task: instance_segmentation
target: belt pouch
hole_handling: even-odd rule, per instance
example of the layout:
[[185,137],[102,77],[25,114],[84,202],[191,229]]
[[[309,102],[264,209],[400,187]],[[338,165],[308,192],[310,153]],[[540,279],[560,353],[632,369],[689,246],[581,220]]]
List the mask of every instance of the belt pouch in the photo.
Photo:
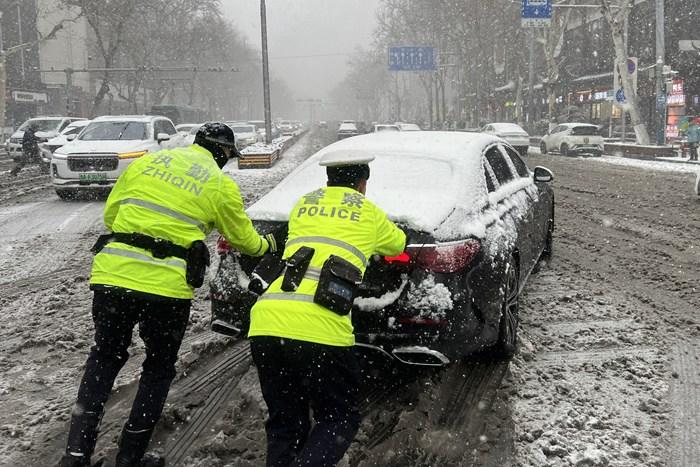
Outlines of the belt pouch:
[[280,275],[284,267],[284,262],[278,255],[270,253],[265,253],[251,273],[251,279],[248,286],[248,290],[258,295],[262,295],[273,281]]
[[187,258],[186,280],[188,284],[195,288],[202,286],[204,281],[206,269],[210,263],[210,256],[208,248],[204,242],[200,240],[197,240],[192,243],[188,251]]
[[332,254],[325,262],[322,268],[317,289],[314,298],[314,302],[342,316],[346,315],[351,311],[358,287],[362,281],[362,274],[361,270],[348,261]]
[[312,258],[316,250],[307,246],[302,246],[290,257],[286,261],[286,268],[281,288],[284,292],[295,292],[305,275]]

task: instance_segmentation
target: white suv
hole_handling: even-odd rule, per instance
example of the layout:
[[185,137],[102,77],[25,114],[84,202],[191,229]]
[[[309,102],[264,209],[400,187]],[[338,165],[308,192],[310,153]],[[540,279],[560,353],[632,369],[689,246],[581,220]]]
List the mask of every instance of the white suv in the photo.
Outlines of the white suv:
[[542,154],[553,151],[558,151],[562,156],[588,154],[598,156],[602,155],[604,147],[604,141],[596,125],[581,123],[567,123],[558,125],[547,134],[542,137],[540,147]]
[[44,142],[56,136],[72,122],[86,119],[75,117],[66,117],[58,116],[56,117],[40,117],[32,118],[24,122],[11,136],[7,142],[6,148],[10,157],[15,158],[19,157],[22,153],[22,144],[25,129],[31,124],[37,129],[35,135],[39,143]]
[[94,191],[101,192],[108,191],[131,161],[147,153],[185,145],[184,139],[176,130],[171,120],[160,116],[104,116],[95,118],[74,140],[56,150],[53,154],[51,164],[53,185],[60,198],[68,198],[85,191]]

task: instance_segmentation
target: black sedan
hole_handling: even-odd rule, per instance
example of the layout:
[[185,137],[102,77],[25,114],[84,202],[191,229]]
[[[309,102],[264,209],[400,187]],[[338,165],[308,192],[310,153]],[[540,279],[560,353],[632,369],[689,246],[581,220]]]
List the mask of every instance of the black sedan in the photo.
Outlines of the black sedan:
[[[342,150],[366,152],[375,156],[366,195],[409,233],[409,245],[404,253],[396,257],[372,257],[352,313],[357,346],[414,365],[442,365],[477,351],[486,350],[507,358],[516,352],[518,321],[518,296],[538,262],[551,256],[554,224],[554,196],[550,183],[554,177],[549,170],[537,166],[532,173],[515,150],[502,139],[483,134],[435,132],[382,132],[337,142],[317,152],[247,211],[261,233],[285,228],[292,206],[301,195],[325,185],[325,172],[317,163],[325,152]],[[211,286],[214,329],[231,334],[243,326],[256,297],[247,292],[249,275],[257,260],[229,250],[222,241],[219,248],[220,262]]]

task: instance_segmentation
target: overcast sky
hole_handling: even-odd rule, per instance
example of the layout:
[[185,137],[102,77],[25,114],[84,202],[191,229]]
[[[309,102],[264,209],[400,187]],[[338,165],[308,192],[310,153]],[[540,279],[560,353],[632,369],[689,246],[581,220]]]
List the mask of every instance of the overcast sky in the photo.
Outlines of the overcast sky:
[[[359,46],[366,48],[372,42],[372,32],[376,24],[375,11],[379,0],[267,0],[268,47],[270,58],[271,74],[285,80],[297,99],[324,99],[332,88],[345,76],[349,54]],[[260,49],[260,0],[224,0],[223,12],[235,25],[253,47]],[[284,58],[313,55],[318,56],[303,58]]]

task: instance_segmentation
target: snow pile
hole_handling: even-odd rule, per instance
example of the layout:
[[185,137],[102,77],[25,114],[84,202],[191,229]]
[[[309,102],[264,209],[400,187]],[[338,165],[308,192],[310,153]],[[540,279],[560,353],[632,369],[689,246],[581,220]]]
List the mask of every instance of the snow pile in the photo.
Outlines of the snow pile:
[[408,278],[407,275],[402,275],[402,283],[397,289],[389,292],[380,297],[359,297],[355,299],[354,303],[361,311],[373,311],[380,310],[394,303],[402,294],[408,282]]
[[262,142],[259,142],[249,145],[239,152],[245,156],[247,154],[268,154],[272,153],[277,150],[281,150],[287,141],[293,138],[292,136],[283,136],[273,140],[270,145]]
[[447,287],[441,283],[436,283],[434,276],[430,275],[417,284],[412,284],[406,296],[402,301],[402,305],[420,312],[420,317],[430,319],[441,319],[445,317],[445,312],[452,309],[454,305],[451,293]]

